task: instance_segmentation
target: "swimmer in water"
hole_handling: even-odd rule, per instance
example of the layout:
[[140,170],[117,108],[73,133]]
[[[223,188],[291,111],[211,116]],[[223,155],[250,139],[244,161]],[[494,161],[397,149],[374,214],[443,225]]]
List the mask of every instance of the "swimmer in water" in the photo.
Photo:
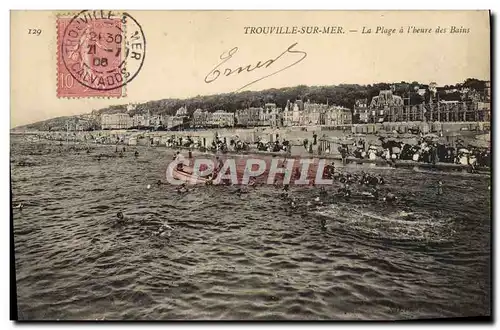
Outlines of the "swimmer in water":
[[389,192],[390,193],[387,193],[386,197],[383,198],[383,200],[390,203],[398,199],[397,198],[394,194],[393,194]]
[[442,195],[443,193],[443,188],[442,186],[443,184],[441,180],[439,181],[438,182],[437,193],[438,195]]
[[138,151],[136,150],[134,154],[134,156],[136,159],[139,155]]
[[118,223],[122,224],[126,222],[126,221],[122,212],[121,211],[116,214],[117,220]]
[[242,186],[240,187],[236,190],[236,194],[239,196],[242,196],[240,195],[244,194],[248,193],[248,188],[247,190],[246,186]]
[[158,236],[163,237],[165,236],[170,237],[171,233],[174,229],[165,222],[157,218],[152,214],[149,214],[142,218],[139,223],[147,228],[153,228],[151,234],[153,236]]
[[160,180],[157,181],[157,186],[160,186],[164,183]]
[[23,203],[19,203],[15,208],[20,210],[21,211],[22,211],[24,206]]
[[182,185],[176,188],[177,192],[180,193],[187,193],[189,191],[187,187],[186,188],[186,183],[183,183]]
[[153,235],[163,237],[168,236],[166,237],[170,237],[174,229],[166,223],[162,223],[158,228],[158,230],[157,231],[153,233]]
[[286,198],[290,197],[289,196],[289,184],[285,184],[283,187],[281,195],[281,197]]

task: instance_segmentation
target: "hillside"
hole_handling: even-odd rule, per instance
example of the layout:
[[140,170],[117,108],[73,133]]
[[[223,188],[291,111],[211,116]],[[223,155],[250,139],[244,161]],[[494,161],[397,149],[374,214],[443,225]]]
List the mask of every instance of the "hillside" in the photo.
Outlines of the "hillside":
[[[163,99],[137,104],[135,110],[129,111],[131,115],[138,113],[144,113],[148,110],[153,114],[166,114],[173,115],[180,107],[185,106],[188,110],[188,114],[192,114],[198,108],[210,111],[221,109],[231,112],[250,107],[260,107],[267,103],[274,103],[279,107],[284,108],[288,100],[293,101],[299,99],[318,103],[338,105],[353,109],[356,100],[365,98],[369,101],[374,96],[378,95],[380,90],[387,90],[393,88],[395,95],[402,96],[406,103],[417,104],[428,101],[430,96],[428,89],[423,97],[417,93],[418,88],[427,90],[428,86],[415,81],[410,83],[404,81],[397,83],[379,83],[371,85],[346,84],[326,86],[308,86],[302,85],[277,89],[270,89],[259,91],[250,91],[191,97],[186,99]],[[461,100],[462,95],[457,91],[451,93],[445,91],[451,89],[470,88],[471,90],[484,91],[485,87],[485,81],[470,78],[461,83],[450,86],[437,87],[440,100]],[[65,127],[65,121],[73,117],[59,117],[15,128],[16,129],[40,130],[59,129]],[[96,111],[97,114],[108,114],[127,111],[127,104],[113,105]]]
[[74,120],[77,116],[60,116],[62,117],[57,117],[38,122],[26,125],[18,126],[10,130],[13,131],[35,130],[42,131],[48,131],[52,129],[60,128],[65,127],[68,120]]

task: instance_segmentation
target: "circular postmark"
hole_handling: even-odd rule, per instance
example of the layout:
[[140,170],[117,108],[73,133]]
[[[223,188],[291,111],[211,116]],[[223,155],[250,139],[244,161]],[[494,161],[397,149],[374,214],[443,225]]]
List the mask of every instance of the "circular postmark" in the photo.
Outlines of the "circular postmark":
[[120,13],[108,10],[84,10],[73,17],[65,28],[61,46],[62,58],[65,66],[74,79],[83,85],[91,89],[106,91],[121,88],[134,79],[140,71],[144,62],[146,51],[146,40],[140,24],[127,12]]

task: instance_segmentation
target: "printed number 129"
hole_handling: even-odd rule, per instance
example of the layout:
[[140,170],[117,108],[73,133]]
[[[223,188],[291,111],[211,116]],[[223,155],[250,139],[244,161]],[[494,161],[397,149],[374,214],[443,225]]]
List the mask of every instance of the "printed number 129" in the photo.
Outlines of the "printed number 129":
[[36,35],[39,36],[41,34],[42,30],[40,29],[28,29],[28,34]]

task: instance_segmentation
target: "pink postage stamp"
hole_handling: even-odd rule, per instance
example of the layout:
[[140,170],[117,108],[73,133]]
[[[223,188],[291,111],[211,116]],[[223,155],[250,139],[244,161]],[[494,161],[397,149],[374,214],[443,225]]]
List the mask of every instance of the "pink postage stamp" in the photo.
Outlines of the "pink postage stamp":
[[112,11],[96,10],[92,11],[83,11],[74,16],[58,17],[57,22],[58,51],[57,60],[57,97],[120,97],[125,96],[125,86],[136,77],[144,63],[146,42],[141,26],[128,13],[120,13]]

